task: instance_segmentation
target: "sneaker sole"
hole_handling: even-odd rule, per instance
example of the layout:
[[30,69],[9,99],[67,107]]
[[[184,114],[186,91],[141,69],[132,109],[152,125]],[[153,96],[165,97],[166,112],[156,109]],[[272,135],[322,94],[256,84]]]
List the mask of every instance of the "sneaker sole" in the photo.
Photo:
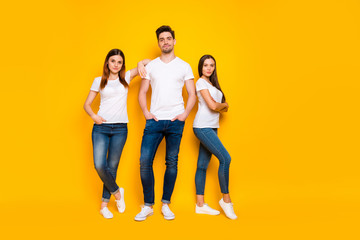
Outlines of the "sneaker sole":
[[174,217],[165,217],[164,215],[164,219],[169,220],[174,220],[176,218]]
[[154,214],[152,213],[148,214],[146,217],[142,218],[136,218],[136,216],[134,220],[137,221],[143,221],[147,219],[147,217],[151,216]]
[[199,211],[194,212],[197,214],[201,214],[212,215],[219,215],[220,213],[221,212],[216,213],[212,213]]
[[175,216],[171,217],[167,217],[162,213],[164,217],[164,219],[169,220],[171,220],[175,219]]

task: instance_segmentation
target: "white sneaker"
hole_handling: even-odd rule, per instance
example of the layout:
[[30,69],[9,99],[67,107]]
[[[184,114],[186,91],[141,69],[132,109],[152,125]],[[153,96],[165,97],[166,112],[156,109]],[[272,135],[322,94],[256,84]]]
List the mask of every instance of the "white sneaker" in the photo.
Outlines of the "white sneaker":
[[164,206],[163,204],[161,211],[164,216],[165,219],[168,220],[173,220],[175,217],[174,213],[171,211],[168,205],[169,204],[165,204]]
[[235,219],[237,219],[237,217],[235,213],[234,214],[233,203],[225,203],[222,198],[219,202],[219,203],[222,208],[224,212],[227,217],[234,220]]
[[202,214],[215,215],[219,215],[220,213],[220,212],[214,209],[210,208],[205,202],[202,207],[199,207],[196,203],[196,207],[195,212],[198,214]]
[[103,215],[104,218],[109,219],[113,218],[113,214],[111,213],[107,207],[105,207],[100,210],[100,214]]
[[138,221],[143,221],[149,216],[153,215],[153,209],[151,207],[147,206],[143,206],[140,213],[139,213],[135,216],[135,220]]
[[116,201],[116,205],[118,209],[119,212],[122,213],[125,211],[125,207],[124,194],[124,189],[122,188],[120,188],[120,192],[121,198],[120,200],[114,200]]

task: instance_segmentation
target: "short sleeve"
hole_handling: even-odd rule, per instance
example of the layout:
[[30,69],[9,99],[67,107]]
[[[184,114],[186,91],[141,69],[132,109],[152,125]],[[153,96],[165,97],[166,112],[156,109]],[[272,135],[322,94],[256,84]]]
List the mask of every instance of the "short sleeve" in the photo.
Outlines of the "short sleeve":
[[187,64],[186,69],[184,80],[187,80],[194,79],[194,76],[191,68],[189,64]]
[[146,73],[146,77],[145,75],[144,79],[150,80],[150,73],[151,69],[152,61],[146,65],[145,67]]
[[125,80],[129,85],[130,83],[131,78],[131,74],[130,70],[126,72],[125,75]]
[[91,87],[90,90],[97,92],[99,92],[100,89],[101,77],[96,77],[98,78],[95,78]]
[[199,91],[204,89],[208,89],[208,87],[206,83],[203,79],[200,78],[196,83],[196,91]]

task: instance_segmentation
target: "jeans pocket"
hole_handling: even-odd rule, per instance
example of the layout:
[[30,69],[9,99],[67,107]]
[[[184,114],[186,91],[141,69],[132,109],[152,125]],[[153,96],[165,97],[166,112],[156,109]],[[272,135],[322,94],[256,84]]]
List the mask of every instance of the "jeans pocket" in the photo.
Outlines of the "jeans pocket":
[[145,128],[146,130],[149,126],[154,125],[152,124],[156,121],[153,119],[147,119],[146,121]]
[[175,121],[179,122],[180,123],[185,124],[185,121],[183,121],[176,119]]
[[150,124],[152,122],[156,120],[152,119],[146,119],[146,125]]

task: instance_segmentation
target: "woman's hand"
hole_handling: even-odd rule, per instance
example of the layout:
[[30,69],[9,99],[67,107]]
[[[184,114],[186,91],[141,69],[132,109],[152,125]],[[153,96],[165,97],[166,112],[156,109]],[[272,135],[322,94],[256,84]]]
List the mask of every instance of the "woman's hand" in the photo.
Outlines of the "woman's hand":
[[103,124],[101,123],[105,122],[107,121],[100,116],[96,114],[96,116],[95,114],[92,118],[96,124]]
[[222,103],[226,106],[218,112],[222,113],[223,112],[227,112],[229,107],[228,103]]
[[141,78],[144,78],[145,77],[147,73],[145,68],[145,64],[144,66],[143,61],[139,61],[141,62],[138,62],[137,67],[138,72]]

